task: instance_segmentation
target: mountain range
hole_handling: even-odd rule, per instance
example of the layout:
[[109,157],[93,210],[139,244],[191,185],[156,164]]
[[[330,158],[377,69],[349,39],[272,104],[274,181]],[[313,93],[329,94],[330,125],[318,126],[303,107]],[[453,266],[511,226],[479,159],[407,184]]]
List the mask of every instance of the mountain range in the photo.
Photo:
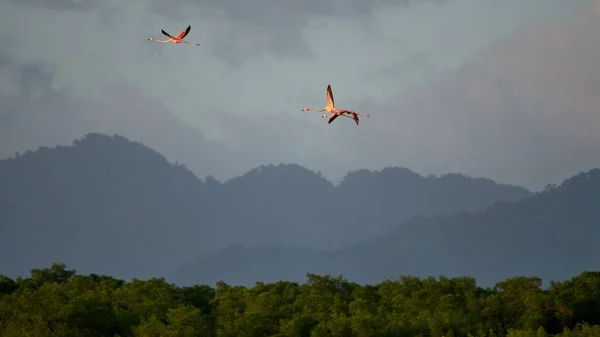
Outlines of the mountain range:
[[[330,256],[368,249],[370,240],[379,240],[382,235],[389,240],[399,224],[420,217],[444,217],[459,212],[475,212],[484,210],[500,201],[515,202],[534,195],[525,188],[497,183],[489,179],[468,177],[460,174],[424,177],[406,168],[387,168],[377,172],[362,170],[348,173],[339,185],[335,185],[317,173],[296,164],[267,165],[258,167],[239,177],[222,182],[210,177],[199,179],[181,163],[172,163],[159,153],[141,144],[122,137],[92,133],[74,141],[72,146],[43,147],[0,161],[0,268],[6,275],[27,274],[30,269],[56,262],[63,262],[81,272],[92,271],[124,278],[170,275],[179,282],[197,278],[198,269],[207,282],[219,279],[246,282],[257,278],[251,272],[243,276],[238,268],[233,276],[224,270],[253,257],[243,267],[252,269],[256,263],[273,269],[259,278],[284,273],[304,273],[311,270],[291,270],[291,260],[298,259],[308,263],[304,269],[320,269],[307,262],[313,260],[334,271],[355,267],[343,259],[329,265]],[[207,260],[213,264],[214,272],[202,271]],[[280,261],[271,263],[259,259],[266,254]],[[182,273],[191,264],[197,266]]]
[[282,279],[304,281],[306,271],[324,274],[341,274],[358,282],[374,284],[384,279],[395,279],[401,275],[428,276],[452,276],[469,275],[475,277],[482,286],[492,286],[497,279],[527,275],[549,280],[563,280],[574,273],[600,269],[600,212],[598,208],[600,197],[600,169],[594,169],[565,180],[560,186],[549,186],[546,190],[513,202],[497,202],[483,211],[463,211],[448,215],[412,218],[404,221],[382,235],[334,251],[322,251],[275,246],[252,247],[236,246],[202,255],[193,262],[177,269],[170,277],[176,282],[213,284],[220,280],[234,284],[250,285],[257,280],[271,282]]

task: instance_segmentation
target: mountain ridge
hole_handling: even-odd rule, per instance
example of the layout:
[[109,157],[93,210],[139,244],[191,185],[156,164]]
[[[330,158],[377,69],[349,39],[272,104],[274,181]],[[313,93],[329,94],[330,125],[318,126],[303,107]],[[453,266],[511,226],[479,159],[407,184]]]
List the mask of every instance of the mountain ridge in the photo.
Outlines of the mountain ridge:
[[0,162],[0,215],[0,243],[1,269],[12,273],[24,272],[33,266],[50,264],[58,261],[124,277],[162,275],[200,253],[236,244],[259,245],[305,246],[322,249],[337,249],[384,232],[399,221],[412,216],[444,214],[462,210],[482,209],[499,200],[516,200],[532,194],[525,188],[497,184],[491,180],[475,178],[455,174],[442,177],[423,177],[407,169],[389,168],[376,172],[361,170],[350,172],[337,187],[319,174],[296,164],[262,165],[237,178],[221,182],[209,176],[202,180],[181,164],[169,162],[166,157],[138,142],[133,142],[122,136],[92,133],[74,141],[72,146],[42,147]]
[[[402,275],[414,275],[424,277],[434,275],[472,275],[486,285],[499,277],[511,277],[517,275],[537,275],[547,278],[558,280],[578,271],[599,269],[598,258],[600,254],[600,213],[594,201],[600,200],[600,169],[595,168],[564,180],[560,186],[551,186],[528,197],[511,202],[497,202],[483,210],[433,216],[421,216],[405,220],[384,234],[333,251],[297,250],[295,255],[285,247],[249,247],[238,248],[238,255],[222,255],[226,250],[212,252],[174,270],[169,278],[178,283],[199,282],[210,284],[222,280],[231,284],[249,285],[256,280],[266,281],[282,279],[301,280],[306,272],[336,275],[340,274],[354,279],[360,283],[375,283]],[[285,258],[279,264],[262,267],[260,262],[269,260],[267,249],[276,249],[278,255]],[[236,268],[250,274],[254,279],[237,272]],[[228,265],[227,269],[219,268],[219,265]]]
[[25,151],[15,151],[14,155],[0,159],[0,162],[9,162],[23,157],[37,154],[48,150],[61,149],[69,149],[74,147],[81,143],[85,144],[91,139],[110,139],[121,140],[135,144],[146,150],[156,154],[170,164],[184,168],[203,182],[211,181],[220,184],[224,184],[232,182],[249,175],[258,174],[270,168],[294,166],[321,177],[334,187],[339,187],[344,181],[364,173],[371,174],[371,173],[402,172],[416,177],[422,179],[446,179],[450,177],[458,177],[473,180],[492,183],[499,186],[513,187],[527,191],[529,193],[535,193],[524,187],[514,184],[497,182],[490,178],[475,176],[454,172],[450,172],[437,175],[434,174],[422,175],[408,168],[396,166],[386,166],[379,170],[362,169],[350,170],[337,184],[325,177],[318,171],[311,170],[300,164],[296,163],[263,164],[251,168],[243,174],[222,180],[217,179],[211,174],[207,174],[204,178],[200,177],[190,169],[185,164],[178,161],[171,161],[164,155],[158,151],[144,144],[142,141],[132,140],[119,134],[110,134],[99,132],[88,132],[83,137],[74,139],[71,145],[39,146],[34,150],[30,149]]

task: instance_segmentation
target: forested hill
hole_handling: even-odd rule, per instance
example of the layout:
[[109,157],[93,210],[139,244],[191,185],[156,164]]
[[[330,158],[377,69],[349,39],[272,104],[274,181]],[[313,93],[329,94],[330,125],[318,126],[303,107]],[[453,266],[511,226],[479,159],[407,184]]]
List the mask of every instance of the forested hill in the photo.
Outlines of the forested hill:
[[43,336],[119,336],[123,337],[174,336],[201,336],[206,337],[229,336],[282,336],[381,337],[385,336],[478,337],[600,337],[600,315],[597,308],[600,298],[600,272],[582,272],[563,282],[542,281],[549,289],[543,289],[541,278],[522,276],[501,280],[492,288],[483,288],[471,277],[439,277],[421,278],[405,276],[373,285],[361,286],[346,278],[308,274],[302,284],[281,280],[275,283],[257,283],[250,288],[229,285],[221,282],[214,287],[198,284],[185,287],[177,287],[158,278],[128,282],[103,275],[84,275],[68,269],[63,265],[56,264],[47,269],[35,269],[26,277],[14,280],[0,275],[0,335],[4,337]]
[[594,169],[566,180],[558,187],[552,187],[531,197],[512,203],[499,202],[484,211],[462,212],[456,214],[407,220],[386,234],[334,252],[293,249],[285,247],[234,247],[205,254],[173,272],[171,280],[183,283],[213,283],[222,280],[235,284],[249,285],[256,280],[271,281],[282,279],[301,280],[306,271],[323,274],[341,274],[360,283],[374,283],[403,274],[422,276],[433,275],[473,275],[484,285],[490,285],[496,280],[517,275],[536,275],[546,279],[563,279],[584,269],[600,270],[600,169]]
[[349,173],[337,187],[318,174],[295,164],[260,167],[230,181],[220,182],[210,178],[201,180],[181,165],[169,163],[162,155],[140,144],[118,136],[90,134],[68,146],[42,148],[0,162],[0,268],[8,273],[25,273],[32,267],[63,261],[83,271],[92,270],[125,278],[163,275],[169,270],[190,260],[200,252],[233,244],[256,245],[306,246],[315,248],[340,248],[358,240],[384,232],[403,219],[419,215],[447,214],[461,210],[481,210],[498,200],[518,200],[531,194],[525,188],[497,184],[487,179],[475,179],[456,174],[439,177],[423,177],[407,169],[389,168],[377,173],[364,170]]
[[[5,208],[0,214],[0,268],[6,272],[22,272],[36,265],[61,261],[115,275],[132,276],[160,275],[165,265],[178,261],[194,251],[191,247],[205,235],[206,227],[201,225],[202,210],[197,205],[203,205],[205,185],[184,167],[169,164],[161,154],[119,136],[110,137],[92,133],[83,139],[75,141],[73,146],[62,146],[55,148],[43,148],[0,162],[0,206]],[[181,233],[194,233],[192,238]]]

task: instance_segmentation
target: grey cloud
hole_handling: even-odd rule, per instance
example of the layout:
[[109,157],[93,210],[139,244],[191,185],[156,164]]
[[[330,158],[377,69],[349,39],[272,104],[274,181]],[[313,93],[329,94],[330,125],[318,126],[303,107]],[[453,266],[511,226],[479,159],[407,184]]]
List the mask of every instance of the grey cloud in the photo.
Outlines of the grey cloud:
[[[118,134],[140,142],[160,152],[170,160],[184,163],[201,177],[209,173],[231,173],[221,166],[217,158],[221,156],[234,157],[223,143],[206,140],[200,132],[177,119],[160,101],[144,96],[134,88],[124,87],[114,87],[108,92],[109,100],[103,101],[72,96],[66,90],[54,88],[52,84],[55,76],[54,70],[46,65],[33,63],[18,63],[13,60],[4,66],[8,71],[15,93],[0,93],[0,157],[7,157],[13,155],[15,151],[23,151],[41,146],[51,146],[61,144],[69,144],[75,139],[81,138],[85,133],[96,132],[110,134]],[[3,60],[7,60],[6,52],[0,52]]]
[[10,64],[12,60],[10,55],[8,52],[0,50],[0,67],[4,67],[9,65]]
[[233,67],[241,67],[247,59],[254,58],[259,58],[268,52],[272,53],[275,57],[290,56],[298,58],[315,59],[316,55],[310,51],[308,47],[302,40],[301,31],[291,32],[285,34],[272,32],[266,33],[262,30],[251,27],[237,28],[212,39],[211,52],[222,61]]
[[19,65],[13,68],[11,79],[14,85],[18,86],[21,99],[30,100],[38,99],[46,101],[56,96],[56,92],[52,87],[52,83],[54,76],[54,70],[48,66],[39,64],[30,64],[32,63]]
[[600,54],[600,39],[597,32],[600,28],[600,17],[585,13],[565,22],[550,22],[519,31],[481,52],[476,60],[424,87],[415,88],[399,95],[390,104],[378,105],[371,102],[360,104],[355,109],[372,113],[373,118],[367,122],[380,131],[364,142],[356,145],[358,153],[378,148],[382,154],[374,157],[371,161],[384,164],[391,154],[419,172],[430,170],[440,173],[448,170],[486,176],[504,182],[520,184],[534,189],[541,189],[548,183],[557,183],[574,174],[600,166],[600,116],[600,100],[597,94],[600,72],[596,64]]
[[[441,0],[376,0],[372,1],[350,0],[309,0],[305,1],[283,0],[259,0],[251,2],[242,2],[234,0],[213,1],[207,0],[179,0],[180,3],[188,3],[199,6],[204,12],[208,16],[215,11],[225,14],[228,18],[236,22],[246,22],[267,27],[274,27],[288,24],[297,25],[306,23],[309,18],[331,17],[332,16],[352,19],[370,13],[374,10],[387,5],[408,5],[412,3],[428,1],[443,1]],[[181,7],[173,4],[177,2],[154,1],[153,6],[162,12],[169,10],[176,11]]]
[[398,78],[409,78],[414,79],[415,82],[420,83],[428,81],[434,72],[434,67],[426,54],[422,52],[413,52],[407,49],[405,57],[398,57],[399,61],[393,64],[385,64],[375,65],[372,69],[365,71],[363,75],[366,80],[379,81],[387,80],[396,83]]
[[20,116],[18,107],[21,103],[35,98],[39,99],[47,98],[51,99],[55,97],[51,87],[47,84],[51,83],[51,77],[48,77],[47,66],[40,64],[17,64],[7,51],[0,50],[0,66],[6,76],[9,80],[10,84],[17,92],[16,96],[0,93],[0,130],[6,135],[15,125],[21,116]]
[[[305,105],[316,107],[323,102],[324,81],[314,81],[317,89],[302,92],[302,86],[292,87],[284,80],[308,81],[296,73],[316,71],[310,78],[317,78],[320,64],[289,66],[285,73],[269,74],[263,79],[260,72],[245,71],[241,76],[253,76],[254,83],[240,76],[240,82],[258,87],[256,100],[241,95],[235,104],[222,105],[239,115],[251,111],[259,104],[265,108],[270,90],[289,91],[285,98],[271,101],[268,109],[247,114],[247,119],[211,111],[217,99],[202,103],[191,93],[181,100],[171,100],[173,109],[198,109],[197,115],[187,115],[208,130],[212,124],[203,125],[200,119],[215,113],[221,127],[211,131],[224,138],[223,143],[207,139],[199,131],[181,123],[161,101],[143,94],[135,88],[124,87],[109,94],[109,100],[102,101],[74,97],[69,90],[53,88],[54,70],[42,65],[17,63],[0,50],[0,63],[12,62],[1,71],[8,74],[19,91],[17,96],[0,93],[0,156],[11,155],[17,150],[70,142],[88,132],[116,133],[154,148],[170,159],[184,163],[201,177],[208,173],[219,179],[244,172],[255,165],[284,162],[294,162],[322,172],[333,180],[353,169],[380,169],[386,166],[405,166],[424,174],[454,171],[537,188],[591,167],[600,142],[594,118],[600,107],[596,100],[595,62],[598,58],[597,23],[575,21],[571,26],[522,31],[481,53],[478,60],[438,81],[408,91],[387,104],[378,103],[377,94],[358,105],[359,100],[387,83],[397,89],[409,70],[383,77],[376,73],[369,79],[357,75],[354,95],[351,89],[339,90],[340,106],[371,114],[358,128],[349,119],[328,126],[320,117],[304,115],[299,110]],[[241,59],[240,55],[283,54],[293,48],[303,49],[300,32],[310,18],[323,22],[327,19],[320,11],[345,20],[350,25],[364,20],[372,9],[392,2],[352,2],[339,10],[352,12],[345,16],[334,11],[338,2],[327,0],[320,4],[296,2],[256,2],[256,10],[244,3],[230,12],[224,11],[231,2],[205,4],[196,11],[184,6],[185,15],[163,29],[175,33],[177,26],[198,15],[218,28],[206,34],[222,40],[219,52],[233,63]],[[185,76],[189,69],[171,68],[183,74],[166,79],[154,74],[135,80],[142,73],[120,54],[131,49],[142,67],[157,67],[151,63],[142,64],[150,57],[157,59],[164,52],[171,63],[180,50],[151,45],[156,55],[142,49],[114,43],[108,53],[96,54],[124,61],[113,72],[122,72],[149,92],[157,85],[152,76],[174,87],[193,87],[200,92],[214,83],[219,88],[226,81],[236,81],[238,73],[231,77],[206,71],[202,83]],[[145,27],[157,25],[152,16],[142,12],[134,25],[124,19],[137,9],[132,5],[118,14],[117,29],[133,35],[147,34]],[[61,55],[54,49],[49,53],[59,67],[75,54],[66,47]],[[90,88],[85,81],[96,81],[97,69],[90,69],[89,76],[63,79]],[[44,48],[32,40],[28,49],[6,48],[22,55],[31,55]],[[231,27],[220,32],[219,20],[230,21]],[[191,41],[201,29],[191,19],[192,28]],[[322,74],[325,81],[333,80],[340,75]],[[378,84],[359,92],[370,80]],[[264,114],[280,108],[278,116]],[[214,45],[197,52],[213,52]],[[287,19],[291,25],[277,30]],[[248,18],[241,18],[243,10],[248,11]],[[297,112],[299,119],[288,117]],[[354,81],[352,75],[343,81]],[[257,9],[266,8],[267,15]],[[277,83],[267,89],[268,82]],[[323,124],[311,124],[315,119]],[[389,75],[393,72],[381,67]],[[65,73],[65,78],[76,75]]]
[[[0,148],[0,155],[5,155],[16,149],[8,148],[21,140],[30,145],[35,146],[45,144],[47,140],[43,136],[54,133],[52,127],[58,127],[54,131],[60,133],[60,126],[68,121],[68,111],[74,107],[67,93],[53,88],[54,70],[50,65],[39,63],[19,63],[4,51],[0,51],[0,58],[4,59],[4,67],[9,75],[10,83],[14,89],[14,93],[0,93],[0,115],[3,121],[0,136],[0,143],[6,147]],[[21,133],[20,126],[41,127],[36,133]],[[44,121],[48,118],[52,120],[52,124],[45,124]]]
[[64,10],[88,10],[95,7],[100,4],[101,4],[101,0],[8,0],[11,2],[18,5],[29,6],[38,6],[49,9]]
[[[67,90],[54,88],[53,83],[55,75],[53,68],[42,64],[30,63],[19,63],[9,58],[5,52],[0,51],[0,59],[11,60],[6,66],[16,93],[12,94],[0,93],[0,157],[12,156],[15,151],[23,151],[41,146],[52,146],[60,144],[68,144],[90,132],[121,135],[155,149],[170,160],[184,164],[201,178],[210,175],[221,180],[243,173],[252,167],[274,162],[296,162],[297,146],[312,126],[277,115],[270,115],[260,119],[239,117],[219,111],[216,118],[218,123],[227,127],[227,144],[205,138],[201,132],[179,120],[160,100],[145,95],[135,88],[124,86],[112,86],[105,92],[109,99],[105,100],[86,99],[69,94]],[[293,131],[285,131],[292,122],[299,123],[299,127]]]
[[[321,119],[318,114],[309,115],[297,109],[296,116],[284,113],[265,114],[260,112],[250,113],[251,117],[235,115],[222,111],[214,113],[217,127],[223,131],[222,136],[227,138],[229,144],[236,149],[235,155],[238,162],[243,163],[234,174],[238,175],[244,173],[251,168],[267,164],[296,163],[317,170],[324,170],[336,174],[329,176],[339,178],[340,170],[342,175],[347,172],[345,162],[336,156],[332,156],[331,152],[334,148],[331,130],[324,119],[321,125],[311,123],[311,117]],[[220,160],[225,161],[227,157]]]
[[309,0],[305,1],[287,0],[268,0],[246,1],[224,0],[219,1],[197,0],[183,0],[167,2],[160,0],[153,0],[152,7],[155,11],[167,15],[173,19],[179,20],[189,14],[183,12],[191,5],[197,7],[197,14],[208,20],[216,20],[229,22],[230,27],[217,33],[211,42],[211,49],[215,55],[231,65],[238,66],[242,64],[244,59],[261,56],[266,53],[272,53],[276,56],[287,56],[303,58],[315,58],[314,54],[310,52],[309,47],[303,39],[302,31],[309,23],[310,19],[325,20],[336,19],[343,19],[343,24],[354,25],[368,25],[373,11],[384,6],[400,4],[408,6],[412,2],[437,1],[443,0],[383,0],[371,1],[353,0],[349,1],[341,0]]

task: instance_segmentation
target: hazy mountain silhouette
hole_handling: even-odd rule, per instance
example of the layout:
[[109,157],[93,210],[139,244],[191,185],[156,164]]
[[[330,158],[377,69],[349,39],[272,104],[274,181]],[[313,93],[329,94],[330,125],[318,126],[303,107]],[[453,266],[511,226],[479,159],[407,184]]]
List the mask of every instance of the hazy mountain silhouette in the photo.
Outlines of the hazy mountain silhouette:
[[226,240],[217,240],[219,244],[235,243],[257,245],[309,246],[322,249],[339,248],[368,237],[373,237],[396,225],[400,220],[420,215],[448,214],[460,210],[481,210],[499,200],[511,201],[520,199],[532,193],[521,187],[497,184],[489,179],[475,179],[453,173],[440,177],[432,176],[425,178],[405,168],[387,168],[379,172],[363,170],[350,172],[337,187],[317,173],[295,164],[262,166],[222,184],[216,200],[228,202],[228,211],[224,212],[218,205],[211,207],[212,213],[211,219],[220,219],[215,235]]
[[296,164],[259,167],[237,178],[222,183],[209,177],[202,181],[181,165],[169,163],[162,155],[142,145],[119,136],[89,134],[69,147],[43,148],[0,162],[0,268],[4,274],[27,273],[30,269],[56,262],[63,262],[83,272],[87,270],[125,278],[163,275],[175,267],[193,259],[198,253],[227,247],[233,244],[249,245],[305,246],[311,248],[341,248],[359,240],[383,233],[401,220],[418,215],[438,215],[464,210],[480,210],[499,200],[516,200],[531,194],[525,188],[497,184],[487,179],[476,179],[454,174],[438,177],[423,177],[407,169],[389,168],[380,172],[360,171],[349,173],[338,187],[319,175]]
[[321,274],[339,274],[362,283],[375,283],[387,278],[395,278],[400,275],[433,276],[443,275],[448,276],[470,275],[483,285],[493,285],[495,280],[521,275],[536,275],[545,279],[560,280],[583,270],[596,270],[600,268],[600,210],[597,205],[600,198],[600,168],[566,179],[560,187],[551,186],[544,191],[519,201],[496,203],[484,211],[468,212],[432,217],[421,217],[407,220],[384,235],[335,251],[293,250],[283,247],[237,247],[204,255],[194,262],[177,269],[171,280],[183,283],[191,282],[212,284],[220,279],[232,284],[251,284],[258,280],[272,281],[281,279],[304,280],[306,272]]
[[0,199],[9,211],[1,214],[0,245],[2,270],[14,271],[56,261],[69,261],[86,269],[99,268],[102,272],[120,275],[157,275],[167,263],[175,263],[194,250],[184,250],[194,243],[194,238],[184,235],[190,231],[199,236],[204,228],[201,224],[202,182],[183,167],[169,164],[163,156],[139,144],[118,136],[110,137],[97,134],[91,134],[74,142],[74,146],[61,146],[54,148],[41,148],[35,152],[28,152],[13,159],[0,161]]

